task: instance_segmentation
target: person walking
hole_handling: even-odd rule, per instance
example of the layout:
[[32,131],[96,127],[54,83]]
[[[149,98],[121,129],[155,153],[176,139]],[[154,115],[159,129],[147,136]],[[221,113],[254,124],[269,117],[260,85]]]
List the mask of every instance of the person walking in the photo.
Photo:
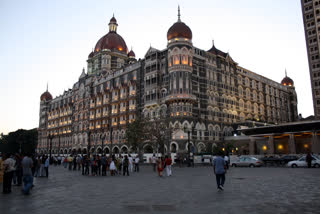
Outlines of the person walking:
[[72,163],[73,159],[72,155],[69,155],[67,159],[68,161],[68,169],[71,170],[72,170]]
[[167,155],[165,159],[165,163],[166,167],[164,168],[166,168],[167,176],[171,176],[172,175],[172,171],[171,167],[172,165],[172,161],[171,156],[169,156]]
[[213,160],[213,164],[214,172],[216,176],[217,189],[218,188],[220,190],[224,190],[225,175],[226,171],[226,163],[223,157],[223,153],[222,151],[218,153],[218,157]]
[[18,185],[16,186],[21,186],[22,184],[22,166],[21,161],[22,163],[22,159],[20,154],[16,154],[15,157],[15,177],[14,184]]
[[3,163],[4,170],[3,181],[3,192],[4,194],[11,193],[11,189],[13,174],[15,169],[14,167],[15,163],[14,159],[7,154],[6,156],[6,153],[3,157],[4,162]]
[[155,172],[156,171],[156,167],[157,163],[156,165],[157,160],[155,156],[155,155],[154,153],[151,159],[151,160],[153,167],[153,171]]
[[164,167],[165,163],[165,160],[164,162],[163,157],[159,157],[157,161],[157,169],[159,177],[162,177],[162,173],[164,169],[165,165]]
[[133,170],[133,159],[130,154],[128,158],[129,162],[129,170],[132,174]]
[[313,159],[311,154],[309,151],[306,157],[306,161],[309,169],[310,167],[311,169],[312,163],[312,159]]
[[85,166],[84,164],[85,170],[84,175],[89,175],[89,173],[90,169],[89,171],[90,165],[90,160],[88,156],[85,156],[85,161],[84,159],[85,163],[84,162]]
[[226,163],[226,168],[229,169],[229,158],[226,154],[224,157],[225,165]]
[[3,161],[4,163],[3,156],[0,156],[0,183],[3,183],[3,179],[4,169]]
[[107,160],[105,155],[103,155],[101,159],[102,172],[102,176],[106,176],[106,170],[107,164]]
[[48,178],[49,173],[48,169],[49,171],[50,157],[45,157],[46,161],[45,159],[44,169],[45,168],[46,177]]
[[117,169],[116,168],[115,161],[115,157],[112,157],[112,160],[110,164],[110,168],[111,176],[114,176]]
[[79,171],[81,167],[81,157],[79,154],[76,159],[78,170]]
[[136,156],[135,161],[135,172],[139,172],[139,164],[140,160],[139,156]]
[[21,163],[22,167],[23,175],[23,180],[24,186],[22,190],[23,193],[27,195],[30,193],[30,189],[32,188],[33,182],[32,169],[33,165],[33,161],[29,155],[27,154],[26,154],[23,159]]
[[128,168],[129,164],[129,160],[127,155],[125,155],[125,157],[123,161],[123,175],[124,177],[126,173],[127,175],[128,176],[129,176],[129,172]]

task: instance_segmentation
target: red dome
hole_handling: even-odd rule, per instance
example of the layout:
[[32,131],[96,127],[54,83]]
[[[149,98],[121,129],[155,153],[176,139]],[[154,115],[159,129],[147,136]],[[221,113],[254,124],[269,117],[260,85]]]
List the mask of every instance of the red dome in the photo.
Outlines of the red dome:
[[52,95],[47,91],[43,93],[40,98],[41,101],[45,100],[46,101],[52,100]]
[[132,57],[135,58],[135,54],[132,49],[128,54],[128,57]]
[[127,48],[126,44],[124,40],[120,35],[113,31],[110,31],[110,32],[101,38],[97,43],[95,47],[95,52],[98,52],[104,49],[116,50],[122,52],[127,53]]
[[192,38],[192,34],[191,30],[185,23],[181,22],[178,21],[170,27],[167,33],[167,39],[169,40],[173,38],[186,38],[191,40]]
[[287,86],[294,86],[294,81],[290,78],[286,76],[281,82],[282,85]]

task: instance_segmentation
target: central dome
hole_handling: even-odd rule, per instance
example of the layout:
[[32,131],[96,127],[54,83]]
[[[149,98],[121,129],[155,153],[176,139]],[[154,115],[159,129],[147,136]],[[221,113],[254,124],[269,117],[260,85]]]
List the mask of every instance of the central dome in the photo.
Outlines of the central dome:
[[181,22],[180,17],[180,8],[178,8],[178,21],[172,25],[169,29],[167,33],[167,39],[170,40],[174,38],[186,38],[190,40],[192,39],[192,32],[190,28],[183,22]]
[[117,30],[117,25],[118,27],[117,21],[114,16],[110,19],[109,26],[109,32],[98,41],[95,47],[94,52],[96,53],[102,50],[107,49],[112,50],[110,51],[116,50],[124,53],[127,54],[128,48],[127,50],[127,46],[123,38],[116,32]]
[[167,35],[167,39],[169,40],[173,38],[186,38],[191,40],[192,38],[192,33],[190,29],[185,23],[181,22],[177,22],[173,25],[172,25],[168,31]]
[[100,39],[97,43],[95,47],[95,52],[98,52],[104,49],[116,50],[122,52],[127,53],[127,48],[126,44],[124,40],[120,35],[115,32],[113,32],[111,31]]

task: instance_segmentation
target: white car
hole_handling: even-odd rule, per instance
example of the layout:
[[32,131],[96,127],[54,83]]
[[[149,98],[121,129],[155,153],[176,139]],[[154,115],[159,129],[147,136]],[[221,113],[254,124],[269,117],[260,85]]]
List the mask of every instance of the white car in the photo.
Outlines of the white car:
[[[299,167],[307,167],[306,156],[301,157],[300,159],[293,161],[288,162],[287,166],[290,167],[294,168]],[[320,166],[320,161],[316,156],[312,156],[312,160],[311,165],[312,167],[319,168]]]

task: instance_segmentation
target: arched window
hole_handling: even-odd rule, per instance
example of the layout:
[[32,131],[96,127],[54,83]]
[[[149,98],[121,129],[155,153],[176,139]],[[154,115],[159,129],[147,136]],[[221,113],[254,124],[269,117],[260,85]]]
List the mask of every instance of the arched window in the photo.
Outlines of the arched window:
[[182,55],[182,64],[187,65],[188,65],[188,56],[186,55]]
[[173,64],[176,65],[180,64],[180,62],[179,55],[175,55],[174,57],[173,55]]

